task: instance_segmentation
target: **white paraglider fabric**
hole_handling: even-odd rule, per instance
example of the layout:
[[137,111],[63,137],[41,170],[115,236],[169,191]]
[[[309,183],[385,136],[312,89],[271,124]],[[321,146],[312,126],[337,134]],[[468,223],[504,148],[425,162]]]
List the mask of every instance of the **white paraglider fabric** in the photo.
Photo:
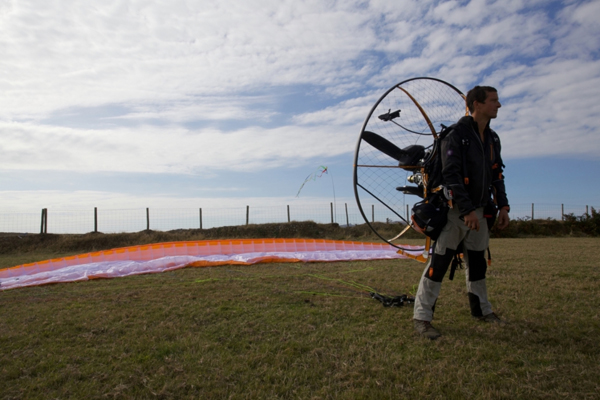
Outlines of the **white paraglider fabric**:
[[[316,240],[292,239],[261,239],[241,241],[206,241],[163,243],[141,246],[136,246],[44,261],[0,270],[0,290],[10,289],[54,283],[82,281],[91,279],[114,278],[142,274],[164,272],[186,267],[204,267],[233,264],[242,265],[271,262],[325,262],[392,259],[407,258],[397,253],[397,249],[387,244]],[[405,246],[418,255],[424,249],[420,246]],[[250,251],[258,249],[267,251]]]

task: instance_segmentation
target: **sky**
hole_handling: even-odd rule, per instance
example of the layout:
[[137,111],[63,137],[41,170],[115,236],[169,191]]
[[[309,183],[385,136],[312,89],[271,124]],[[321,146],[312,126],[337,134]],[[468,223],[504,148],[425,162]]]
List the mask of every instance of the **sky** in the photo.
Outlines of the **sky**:
[[[0,213],[37,212],[42,208],[223,207],[331,202],[355,203],[352,179],[354,152],[363,122],[375,102],[388,89],[406,79],[425,75],[445,80],[465,92],[477,84],[497,87],[502,107],[492,126],[501,137],[508,195],[512,204],[546,203],[600,205],[600,128],[600,1],[503,0],[487,1],[375,0],[371,1],[297,0],[143,0],[96,1],[0,0]],[[329,173],[306,183],[299,196],[295,197],[305,178],[325,165]]]

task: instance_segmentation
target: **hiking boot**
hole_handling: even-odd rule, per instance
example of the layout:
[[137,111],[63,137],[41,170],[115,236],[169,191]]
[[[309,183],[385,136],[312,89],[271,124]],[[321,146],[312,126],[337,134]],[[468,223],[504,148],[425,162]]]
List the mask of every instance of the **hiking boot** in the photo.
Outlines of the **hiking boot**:
[[491,313],[481,317],[475,317],[479,320],[483,322],[490,323],[496,323],[502,325],[506,324],[505,323],[505,322],[499,318],[494,312]]
[[440,332],[433,327],[429,321],[423,321],[414,319],[414,327],[417,333],[421,336],[430,340],[434,340],[441,336]]

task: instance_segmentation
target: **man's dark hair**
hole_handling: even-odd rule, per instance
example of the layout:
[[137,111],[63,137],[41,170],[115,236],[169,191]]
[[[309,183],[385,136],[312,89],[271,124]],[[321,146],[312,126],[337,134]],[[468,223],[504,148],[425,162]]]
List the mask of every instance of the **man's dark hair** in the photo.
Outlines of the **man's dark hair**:
[[496,88],[489,86],[476,86],[470,90],[467,94],[466,99],[467,107],[472,114],[474,110],[474,102],[476,101],[480,103],[485,103],[486,98],[488,92],[497,92]]

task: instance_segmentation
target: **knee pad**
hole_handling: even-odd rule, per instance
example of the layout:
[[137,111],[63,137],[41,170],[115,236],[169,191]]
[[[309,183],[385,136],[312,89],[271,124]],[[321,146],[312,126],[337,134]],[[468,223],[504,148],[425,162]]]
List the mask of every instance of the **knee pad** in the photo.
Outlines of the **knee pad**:
[[426,270],[425,277],[435,282],[442,282],[443,279],[448,269],[454,255],[455,251],[450,249],[446,249],[446,253],[444,255],[440,255],[434,252],[428,269]]
[[468,293],[469,302],[471,311],[471,315],[475,317],[482,317],[483,315],[481,307],[480,300],[478,296],[472,293]]
[[486,251],[477,251],[467,250],[468,256],[468,267],[469,281],[473,282],[485,279],[486,275],[487,267],[487,263],[485,259],[484,252]]

